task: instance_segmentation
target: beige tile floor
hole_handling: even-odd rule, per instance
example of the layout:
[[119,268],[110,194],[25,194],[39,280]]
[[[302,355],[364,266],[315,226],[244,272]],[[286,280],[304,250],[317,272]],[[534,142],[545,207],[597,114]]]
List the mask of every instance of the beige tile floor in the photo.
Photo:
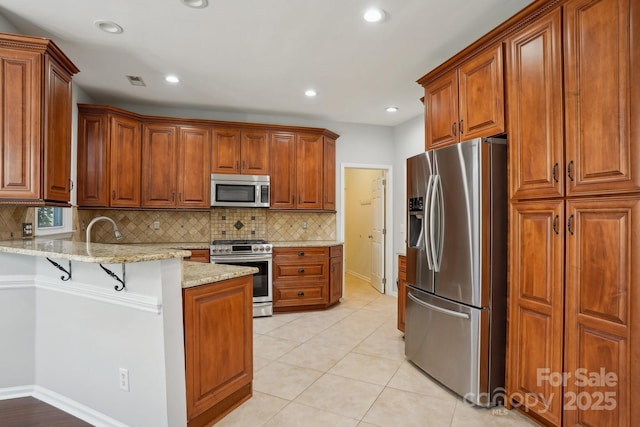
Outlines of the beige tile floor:
[[432,380],[404,359],[403,334],[396,329],[396,298],[380,294],[364,282],[347,274],[344,301],[335,307],[325,311],[303,313],[281,314],[254,320],[254,396],[219,422],[220,426],[344,427],[351,426],[367,427],[488,426],[530,426],[534,424],[517,412],[512,411],[472,408]]

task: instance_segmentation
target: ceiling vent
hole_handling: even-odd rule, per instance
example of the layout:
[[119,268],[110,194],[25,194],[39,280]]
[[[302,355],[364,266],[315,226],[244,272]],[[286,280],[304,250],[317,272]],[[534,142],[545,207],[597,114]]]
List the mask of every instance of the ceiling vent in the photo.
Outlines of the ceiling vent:
[[142,77],[138,76],[132,76],[128,75],[126,76],[129,81],[131,85],[138,86],[146,86],[145,82],[143,81]]

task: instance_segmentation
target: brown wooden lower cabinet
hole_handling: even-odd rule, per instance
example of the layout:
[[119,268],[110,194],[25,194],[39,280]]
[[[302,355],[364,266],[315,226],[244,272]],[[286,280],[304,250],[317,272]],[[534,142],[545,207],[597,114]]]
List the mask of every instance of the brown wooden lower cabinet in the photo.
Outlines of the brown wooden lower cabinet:
[[252,301],[253,283],[251,275],[219,282],[183,289],[183,303],[185,346],[185,357],[188,427],[211,425],[252,396],[253,362],[253,332]]
[[342,244],[330,247],[277,247],[273,249],[273,306],[274,312],[305,310],[326,308],[338,302],[342,295]]
[[632,402],[640,389],[640,329],[634,326],[640,326],[640,195],[630,197],[600,197],[593,199],[562,199],[512,203],[510,218],[510,277],[507,364],[507,393],[510,405],[549,425],[582,426],[631,426],[640,424],[640,406]]
[[397,327],[400,331],[405,332],[405,318],[407,293],[406,276],[406,257],[402,255],[398,255],[398,300]]
[[192,252],[190,257],[185,257],[184,260],[187,261],[196,262],[209,263],[210,261],[210,254],[209,249],[188,249]]
[[564,200],[558,200],[512,203],[510,214],[510,281],[508,312],[507,390],[513,404],[553,425],[560,425],[562,417],[562,385],[554,382],[542,380],[541,375],[562,372],[563,362],[564,270]]

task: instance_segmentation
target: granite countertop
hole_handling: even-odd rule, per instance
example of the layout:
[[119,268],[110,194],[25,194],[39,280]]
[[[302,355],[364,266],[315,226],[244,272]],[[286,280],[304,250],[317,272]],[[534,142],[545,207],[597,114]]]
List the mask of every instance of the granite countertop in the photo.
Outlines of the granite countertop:
[[217,282],[243,276],[256,274],[259,270],[255,267],[244,267],[232,265],[200,263],[198,262],[183,261],[183,271],[182,288],[187,288],[209,283]]
[[142,245],[89,243],[60,240],[12,240],[10,241],[0,241],[0,253],[10,253],[35,256],[49,257],[74,261],[108,264],[123,263],[131,263],[176,258],[188,257],[192,254],[187,250]]
[[324,241],[317,240],[319,241],[283,241],[269,242],[275,247],[325,247],[339,245],[343,245],[343,242],[334,240],[329,241],[323,240]]

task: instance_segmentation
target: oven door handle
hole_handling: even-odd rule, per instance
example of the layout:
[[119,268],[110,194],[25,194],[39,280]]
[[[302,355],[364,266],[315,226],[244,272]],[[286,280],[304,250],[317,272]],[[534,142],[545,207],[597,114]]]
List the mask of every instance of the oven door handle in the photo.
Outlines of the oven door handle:
[[210,262],[213,263],[226,264],[224,263],[241,262],[264,261],[272,261],[272,255],[265,255],[259,254],[257,255],[230,256],[210,255]]

